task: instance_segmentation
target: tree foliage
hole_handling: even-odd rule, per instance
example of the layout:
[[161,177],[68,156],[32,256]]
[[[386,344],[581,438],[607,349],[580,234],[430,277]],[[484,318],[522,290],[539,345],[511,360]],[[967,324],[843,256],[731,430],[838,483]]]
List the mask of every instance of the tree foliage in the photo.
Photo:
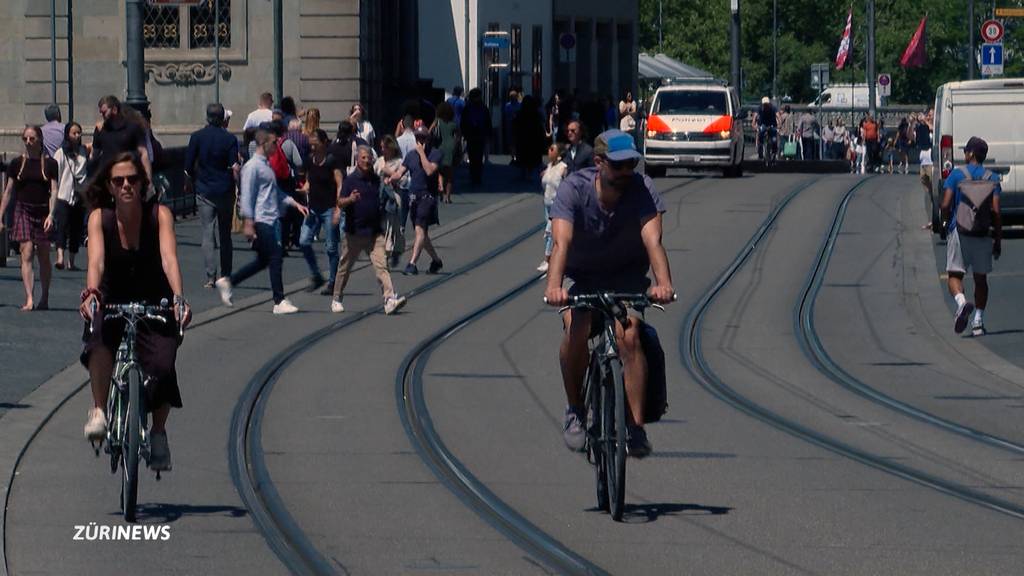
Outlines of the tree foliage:
[[[927,103],[933,99],[936,88],[943,83],[967,78],[968,38],[967,12],[965,0],[875,0],[875,73],[890,73],[893,79],[891,103]],[[810,85],[810,65],[816,62],[830,62],[832,83],[865,82],[867,33],[866,2],[845,0],[777,0],[777,63],[776,96],[790,96],[795,103],[814,100],[815,94]],[[660,52],[724,78],[730,76],[730,0],[640,0],[640,50],[649,53]],[[773,0],[740,0],[741,18],[741,59],[744,101],[751,101],[772,93],[772,18]],[[1005,19],[1004,57],[1006,77],[1024,76],[1024,18]],[[921,68],[902,69],[898,61],[924,15],[928,17],[926,45],[928,64]],[[853,43],[852,62],[842,71],[835,70],[834,63],[847,14],[853,8]],[[990,15],[991,3],[975,2],[975,36],[980,48],[980,25]],[[1024,0],[999,0],[999,6],[1024,6]],[[662,47],[659,51],[659,3],[662,9]]]

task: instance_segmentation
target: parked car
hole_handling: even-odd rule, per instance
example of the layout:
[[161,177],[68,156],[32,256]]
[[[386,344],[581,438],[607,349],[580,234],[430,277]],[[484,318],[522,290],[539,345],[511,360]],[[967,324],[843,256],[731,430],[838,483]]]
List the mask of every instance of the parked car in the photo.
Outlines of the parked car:
[[962,148],[971,136],[981,137],[988,143],[989,151],[985,166],[1002,177],[1000,207],[1004,224],[1024,223],[1024,78],[1012,78],[953,82],[941,85],[936,93],[932,156],[933,162],[932,187],[926,207],[930,214],[933,232],[940,233],[942,226],[939,211],[942,198],[944,181],[951,171],[963,164]]
[[690,79],[660,87],[651,99],[643,127],[644,142],[643,153],[646,173],[652,177],[664,176],[668,167],[696,169],[721,169],[725,176],[741,177],[744,146],[743,136],[745,112],[741,111],[735,90],[723,82],[710,78]]

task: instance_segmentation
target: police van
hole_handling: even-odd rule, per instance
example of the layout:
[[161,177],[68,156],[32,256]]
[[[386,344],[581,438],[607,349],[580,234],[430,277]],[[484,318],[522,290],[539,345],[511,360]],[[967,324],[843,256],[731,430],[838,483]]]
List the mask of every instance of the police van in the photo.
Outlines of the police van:
[[744,154],[744,113],[740,108],[736,91],[724,82],[711,78],[677,80],[658,88],[650,102],[643,127],[643,154],[646,173],[652,177],[664,176],[667,168],[720,169],[726,177],[742,176],[742,161]]
[[941,232],[941,226],[939,210],[943,195],[943,184],[946,177],[964,163],[962,149],[970,137],[976,136],[986,140],[989,150],[984,166],[1001,176],[1000,209],[1004,223],[1024,224],[1024,77],[953,82],[944,84],[937,89],[934,112],[934,126],[932,156],[933,168],[931,187],[926,208],[930,214],[933,232]]

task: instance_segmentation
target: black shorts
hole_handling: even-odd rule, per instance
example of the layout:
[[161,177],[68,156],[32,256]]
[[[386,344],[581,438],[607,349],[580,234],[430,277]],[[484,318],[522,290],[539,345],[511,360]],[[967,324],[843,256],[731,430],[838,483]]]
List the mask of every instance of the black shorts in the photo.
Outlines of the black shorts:
[[414,196],[411,201],[410,210],[414,226],[418,226],[426,228],[430,226],[439,224],[438,210],[438,206],[436,198],[428,193],[424,195]]
[[[175,367],[177,349],[180,343],[176,324],[171,317],[166,324],[153,321],[140,321],[137,326],[136,339],[136,352],[144,374],[152,379],[146,387],[146,408],[150,412],[166,404],[176,408],[182,408],[182,402]],[[125,322],[122,318],[103,322],[103,310],[98,310],[94,320],[95,330],[90,333],[89,324],[85,323],[83,334],[83,349],[80,356],[81,363],[88,369],[90,356],[93,350],[100,346],[106,347],[116,357],[116,352],[124,336]]]

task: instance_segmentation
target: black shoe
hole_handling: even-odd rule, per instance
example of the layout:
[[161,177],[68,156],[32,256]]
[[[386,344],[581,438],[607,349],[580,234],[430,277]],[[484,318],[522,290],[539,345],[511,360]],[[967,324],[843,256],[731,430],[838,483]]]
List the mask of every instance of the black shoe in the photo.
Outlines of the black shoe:
[[443,262],[439,259],[437,260],[433,260],[430,265],[428,269],[428,274],[437,274],[441,270],[443,266]]
[[418,275],[418,270],[415,264],[409,263],[403,271],[403,275]]
[[389,258],[389,267],[392,269],[397,269],[399,262],[400,255],[396,253]]
[[333,295],[334,289],[334,285],[329,283],[328,283],[324,288],[320,290],[320,295]]
[[319,273],[310,279],[310,282],[307,288],[307,292],[311,293],[317,291],[321,286],[325,285],[326,281]]
[[645,430],[639,426],[627,425],[627,454],[631,457],[641,459],[649,455],[653,449],[651,444],[647,437]]

